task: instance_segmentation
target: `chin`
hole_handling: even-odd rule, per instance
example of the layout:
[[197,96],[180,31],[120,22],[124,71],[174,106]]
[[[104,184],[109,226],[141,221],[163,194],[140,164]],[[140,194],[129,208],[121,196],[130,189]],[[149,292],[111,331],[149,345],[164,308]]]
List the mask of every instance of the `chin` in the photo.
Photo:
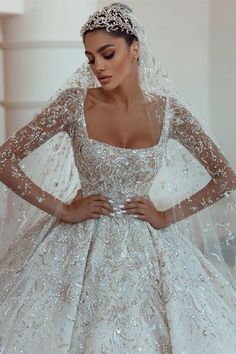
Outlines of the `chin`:
[[101,85],[102,89],[106,91],[111,91],[118,88],[120,85],[120,84],[109,83],[107,84]]
[[117,86],[113,85],[106,84],[102,85],[101,84],[102,89],[106,91],[110,91],[114,90]]

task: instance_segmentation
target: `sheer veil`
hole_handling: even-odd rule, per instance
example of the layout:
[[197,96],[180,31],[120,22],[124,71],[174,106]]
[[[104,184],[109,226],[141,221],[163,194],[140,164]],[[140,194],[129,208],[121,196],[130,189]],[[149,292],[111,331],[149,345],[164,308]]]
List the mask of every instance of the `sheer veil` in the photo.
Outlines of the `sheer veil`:
[[[147,114],[149,127],[152,132],[152,125],[160,122],[160,107],[165,101],[165,114],[162,135],[164,149],[158,162],[160,168],[150,192],[150,197],[158,210],[173,210],[172,216],[175,221],[170,225],[176,233],[176,238],[180,234],[185,236],[186,242],[191,242],[211,264],[212,268],[220,282],[228,282],[236,289],[236,273],[235,269],[236,247],[236,210],[235,175],[207,125],[200,120],[186,101],[177,91],[165,72],[150,52],[147,43],[144,29],[130,8],[120,3],[116,3],[110,6],[122,12],[131,22],[140,43],[139,80],[147,102]],[[83,113],[83,104],[87,89],[101,86],[86,62],[72,74],[67,81],[45,104],[28,125],[11,135],[0,148],[1,177],[11,161],[11,177],[23,182],[26,175],[40,188],[36,199],[39,206],[43,203],[45,191],[66,203],[70,203],[76,195],[78,190],[82,187],[79,174],[74,158],[76,151],[74,144],[75,133],[78,128],[78,121]],[[23,238],[26,243],[29,238],[42,239],[58,220],[55,216],[49,215],[25,200],[24,196],[30,193],[31,187],[29,180],[25,183],[24,191],[11,191],[7,186],[7,181],[1,179],[0,188],[1,205],[0,214],[1,253],[2,259],[9,246],[17,252],[17,246]],[[213,179],[215,187],[203,195],[200,202],[203,208],[194,207],[194,195]],[[185,200],[191,204],[192,214],[185,217],[181,202]],[[25,137],[30,134],[30,143],[25,143]],[[41,224],[40,231],[36,236],[34,231]]]

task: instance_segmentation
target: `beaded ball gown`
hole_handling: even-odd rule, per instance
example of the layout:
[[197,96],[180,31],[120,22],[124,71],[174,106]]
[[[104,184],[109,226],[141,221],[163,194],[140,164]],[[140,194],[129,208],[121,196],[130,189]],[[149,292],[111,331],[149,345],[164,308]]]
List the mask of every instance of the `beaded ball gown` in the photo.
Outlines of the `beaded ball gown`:
[[100,193],[109,197],[117,208],[113,216],[103,216],[98,219],[90,219],[77,224],[63,223],[48,215],[20,239],[13,243],[0,264],[0,354],[7,354],[93,354],[132,354],[137,353],[152,354],[236,354],[236,295],[233,289],[224,278],[192,243],[170,226],[157,230],[147,222],[121,212],[120,207],[128,197],[139,196],[148,196],[149,191],[166,151],[170,128],[165,120],[159,143],[152,147],[135,149],[118,147],[89,138],[83,112],[78,116],[77,129],[72,142],[74,154],[84,196]]

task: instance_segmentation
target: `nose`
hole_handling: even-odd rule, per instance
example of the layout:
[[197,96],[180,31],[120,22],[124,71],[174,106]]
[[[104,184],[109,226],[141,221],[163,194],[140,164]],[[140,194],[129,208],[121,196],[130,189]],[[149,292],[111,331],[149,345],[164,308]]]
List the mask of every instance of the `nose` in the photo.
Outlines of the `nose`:
[[99,59],[98,58],[95,62],[95,69],[98,74],[101,72],[104,72],[102,71],[106,70],[106,65],[104,61],[105,60]]

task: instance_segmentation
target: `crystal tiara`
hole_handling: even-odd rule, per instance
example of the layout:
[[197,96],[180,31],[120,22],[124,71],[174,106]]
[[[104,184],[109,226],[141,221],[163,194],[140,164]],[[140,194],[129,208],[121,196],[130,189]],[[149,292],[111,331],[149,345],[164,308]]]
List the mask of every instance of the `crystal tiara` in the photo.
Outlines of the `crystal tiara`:
[[110,5],[112,6],[107,6],[91,15],[86,23],[82,27],[80,33],[82,37],[84,37],[84,33],[89,30],[100,28],[105,28],[107,32],[114,31],[120,29],[121,31],[125,31],[130,34],[137,35],[129,17],[124,12],[120,6],[114,5]]

